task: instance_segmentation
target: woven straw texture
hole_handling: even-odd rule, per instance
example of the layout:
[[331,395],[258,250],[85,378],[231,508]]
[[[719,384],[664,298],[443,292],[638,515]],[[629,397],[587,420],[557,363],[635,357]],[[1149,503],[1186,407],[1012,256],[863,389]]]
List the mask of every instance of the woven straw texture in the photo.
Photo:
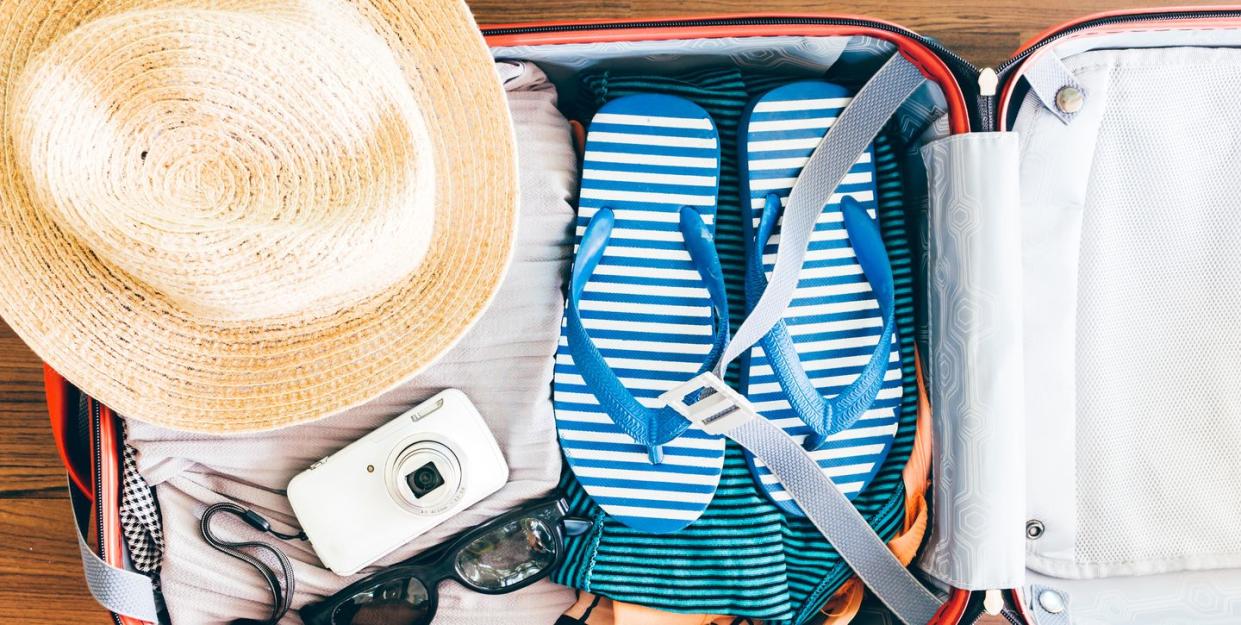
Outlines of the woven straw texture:
[[126,416],[169,427],[214,433],[265,430],[317,419],[367,401],[418,373],[454,344],[488,305],[510,261],[516,223],[517,179],[511,124],[489,54],[463,2],[443,0],[26,0],[0,3],[0,79],[3,132],[0,166],[0,314],[45,362],[87,392]]

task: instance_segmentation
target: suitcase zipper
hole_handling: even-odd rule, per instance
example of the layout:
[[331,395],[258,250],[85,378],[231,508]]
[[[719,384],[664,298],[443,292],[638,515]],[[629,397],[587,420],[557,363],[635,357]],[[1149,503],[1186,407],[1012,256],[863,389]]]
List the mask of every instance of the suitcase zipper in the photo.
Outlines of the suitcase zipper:
[[99,509],[103,496],[103,485],[102,432],[101,417],[98,405],[94,400],[88,400],[88,410],[91,421],[94,462],[94,494],[96,513],[96,535],[98,542],[98,553],[100,557],[106,558],[106,547],[104,543],[104,518],[102,513]]
[[[1010,73],[1032,54],[1054,42],[1071,35],[1102,26],[1158,21],[1172,21],[1217,18],[1241,18],[1241,10],[1232,9],[1175,10],[1163,12],[1156,12],[1109,15],[1074,23],[1054,32],[1027,46],[1019,52],[996,67],[995,71],[1001,84],[1007,81]],[[997,120],[1001,111],[996,110],[996,100],[993,91],[991,97],[980,95],[978,99],[980,118],[983,122],[981,131],[994,131],[998,129]]]
[[[104,514],[101,503],[104,499],[103,466],[102,418],[100,404],[92,399],[88,399],[88,411],[90,416],[93,439],[93,449],[95,474],[94,485],[94,501],[98,547],[97,551],[100,558],[107,559],[105,525]],[[123,625],[120,616],[114,613],[110,613],[112,622],[116,625]]]
[[1119,15],[1109,15],[1072,24],[1037,41],[1002,63],[995,70],[1002,76],[1030,55],[1048,44],[1070,35],[1101,26],[1152,21],[1169,21],[1211,18],[1241,18],[1241,10],[1177,10],[1165,12],[1138,13]]
[[742,26],[792,25],[839,26],[865,28],[886,31],[911,39],[929,49],[951,66],[953,71],[970,78],[977,76],[979,68],[935,40],[898,26],[882,22],[856,18],[777,16],[756,16],[732,18],[697,18],[657,20],[626,22],[604,22],[486,28],[481,29],[484,36],[495,36],[618,29],[652,29]]
[[999,79],[996,70],[987,66],[979,72],[977,81],[979,92],[977,99],[977,105],[980,121],[980,127],[982,131],[990,131],[997,128],[995,117],[996,97],[998,90]]
[[[966,116],[972,124],[982,116],[973,85],[979,75],[979,68],[936,40],[899,26],[884,22],[853,17],[771,16],[755,16],[708,18],[671,18],[636,21],[577,22],[557,24],[505,25],[479,28],[485,37],[519,36],[536,34],[586,32],[602,30],[626,30],[729,27],[744,26],[838,26],[883,31],[911,40],[925,48],[942,62],[957,84]],[[970,97],[975,97],[975,107],[968,105]]]
[[[484,36],[496,36],[600,30],[649,29],[781,25],[819,25],[867,28],[894,33],[917,42],[933,52],[948,64],[964,86],[976,80],[975,106],[979,121],[979,131],[997,131],[997,89],[1007,78],[1009,73],[1031,54],[1045,46],[1064,37],[1093,28],[1106,25],[1168,20],[1185,20],[1218,17],[1227,18],[1241,18],[1241,9],[1204,9],[1110,15],[1071,24],[1028,46],[995,68],[979,68],[937,41],[904,28],[883,22],[854,18],[779,16],[764,16],[729,18],[699,18],[582,23],[482,28]],[[996,76],[995,83],[991,82],[991,72]]]

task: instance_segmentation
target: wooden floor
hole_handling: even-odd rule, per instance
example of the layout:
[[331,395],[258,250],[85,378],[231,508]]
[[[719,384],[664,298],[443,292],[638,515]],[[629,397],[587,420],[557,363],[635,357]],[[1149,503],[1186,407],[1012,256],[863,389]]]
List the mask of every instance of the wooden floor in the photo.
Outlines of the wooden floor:
[[[25,623],[102,625],[110,621],[95,607],[84,587],[67,501],[63,497],[64,478],[52,444],[42,397],[40,363],[6,326],[0,323],[0,623]],[[1094,12],[1145,5],[1169,4],[1140,0],[929,0],[828,2],[824,0],[680,0],[476,0],[470,3],[482,24],[550,19],[601,18],[733,13],[758,10],[766,12],[812,12],[863,15],[891,21],[936,38],[980,66],[993,65],[1007,57],[1024,40],[1055,24]]]

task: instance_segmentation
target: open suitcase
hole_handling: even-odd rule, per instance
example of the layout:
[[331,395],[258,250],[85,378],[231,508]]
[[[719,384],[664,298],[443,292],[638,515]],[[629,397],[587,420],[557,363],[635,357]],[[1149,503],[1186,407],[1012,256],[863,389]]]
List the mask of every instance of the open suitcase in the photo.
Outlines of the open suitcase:
[[[952,625],[1004,604],[1003,622],[1112,624],[1241,623],[1241,465],[1232,461],[1241,445],[1238,353],[1241,349],[1241,222],[1235,211],[1241,192],[1241,151],[1235,147],[1241,112],[1241,10],[1213,8],[1111,13],[1058,26],[1033,39],[999,68],[980,70],[934,41],[892,24],[863,18],[825,15],[750,15],[709,18],[520,24],[483,28],[496,57],[533,60],[560,84],[589,67],[661,70],[716,64],[782,64],[860,86],[894,51],[913,63],[930,82],[896,114],[905,136],[905,161],[926,175],[906,189],[922,239],[915,242],[921,361],[928,373],[934,447],[931,529],[914,567],[947,599],[933,622]],[[120,536],[122,429],[120,419],[47,369],[46,388],[51,419],[69,474],[90,589],[119,623],[135,624],[161,613],[153,584],[137,572]]]

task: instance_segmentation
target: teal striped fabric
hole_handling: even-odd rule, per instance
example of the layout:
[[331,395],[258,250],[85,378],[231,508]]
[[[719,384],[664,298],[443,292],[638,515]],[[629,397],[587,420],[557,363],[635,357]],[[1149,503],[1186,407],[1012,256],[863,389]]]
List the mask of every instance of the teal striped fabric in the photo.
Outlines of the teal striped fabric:
[[[625,602],[642,604],[669,611],[753,617],[781,625],[806,621],[852,573],[808,520],[786,517],[758,491],[740,448],[729,441],[721,484],[705,514],[686,529],[671,535],[648,535],[611,520],[587,497],[568,470],[561,483],[574,514],[597,520],[594,531],[568,541],[566,562],[554,573],[555,581]],[[593,108],[616,97],[640,93],[664,93],[682,96],[704,107],[716,121],[723,149],[717,228],[717,248],[726,273],[732,316],[744,319],[744,252],[738,171],[737,132],[743,111],[751,99],[793,78],[786,76],[745,73],[730,68],[705,70],[672,78],[599,73],[583,77],[584,92],[594,97]],[[914,363],[913,241],[909,235],[900,168],[892,143],[882,136],[876,144],[880,224],[892,261],[896,286],[897,320],[901,343],[904,392],[897,435],[891,452],[871,485],[854,502],[881,536],[891,537],[900,527],[904,512],[901,473],[912,449],[917,403]],[[736,385],[735,366],[727,378]]]

